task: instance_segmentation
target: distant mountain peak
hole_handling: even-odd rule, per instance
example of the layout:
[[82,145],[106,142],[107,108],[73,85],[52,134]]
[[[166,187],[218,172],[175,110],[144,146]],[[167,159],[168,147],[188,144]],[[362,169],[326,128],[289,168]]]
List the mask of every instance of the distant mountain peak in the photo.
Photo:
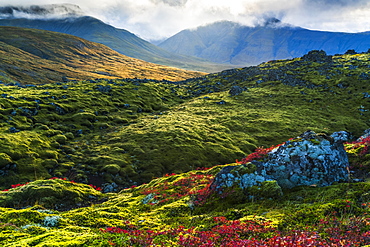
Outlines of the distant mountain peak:
[[278,19],[274,17],[268,17],[270,18],[266,18],[264,21],[264,25],[262,26],[274,26],[282,24],[281,20]]
[[19,6],[10,6],[12,5],[4,6],[0,6],[0,19],[12,19],[16,18],[35,19],[58,19],[72,17],[79,17],[84,15],[84,13],[78,5],[70,4],[50,4],[46,5],[41,5]]

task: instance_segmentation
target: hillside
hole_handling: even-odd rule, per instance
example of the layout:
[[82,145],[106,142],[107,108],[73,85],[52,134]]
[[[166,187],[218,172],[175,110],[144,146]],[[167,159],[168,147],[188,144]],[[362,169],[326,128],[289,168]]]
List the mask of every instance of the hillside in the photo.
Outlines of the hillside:
[[12,18],[0,19],[0,26],[11,26],[27,28],[31,28],[64,33],[72,35],[94,42],[103,44],[118,52],[127,56],[158,64],[180,68],[184,69],[211,72],[219,71],[231,67],[223,65],[216,64],[206,60],[172,53],[158,47],[140,38],[126,30],[122,29],[118,29],[95,18],[87,16],[75,16],[77,17],[45,19],[39,18],[34,19],[18,18]]
[[[318,55],[308,56],[301,58],[264,63],[258,66],[225,71],[176,83],[165,81],[131,79],[97,80],[51,84],[33,87],[2,86],[1,115],[2,119],[0,144],[3,148],[4,163],[17,164],[17,170],[3,170],[12,175],[0,177],[0,182],[5,186],[15,182],[25,182],[39,178],[47,178],[53,176],[66,176],[78,181],[95,182],[99,185],[113,182],[122,187],[150,181],[154,177],[173,172],[177,173],[234,161],[253,151],[256,147],[274,145],[310,129],[318,133],[345,130],[358,137],[369,125],[369,89],[368,80],[369,54],[343,55],[332,58]],[[240,94],[230,93],[231,88]],[[31,164],[34,172],[28,173]]]
[[[234,186],[220,192],[212,189],[215,178],[224,168],[237,165],[234,160],[260,159],[264,149],[274,153],[273,148],[256,148],[262,146],[268,147],[293,139],[309,129],[330,140],[327,134],[344,130],[351,132],[354,140],[370,127],[369,116],[370,101],[369,70],[370,53],[332,56],[320,51],[313,51],[300,58],[267,62],[257,66],[229,70],[176,82],[141,79],[102,79],[56,83],[34,86],[1,85],[0,121],[0,243],[4,246],[189,246],[365,246],[370,244],[369,163],[369,137],[343,144],[349,157],[351,180],[322,187],[315,185],[285,188],[278,194],[274,193],[273,183],[266,183],[265,187],[252,187],[255,196],[250,197],[240,187]],[[314,147],[318,140],[311,140]]]
[[366,52],[370,47],[370,32],[358,33],[348,33],[330,32],[309,30],[284,24],[277,20],[273,19],[268,21],[263,25],[253,27],[245,26],[232,22],[224,21],[202,26],[192,30],[184,30],[162,42],[158,46],[168,51],[183,55],[194,56],[218,63],[230,64],[236,66],[245,66],[256,65],[266,61],[280,59],[289,59],[302,56],[311,50],[325,50],[329,55],[339,54],[343,54],[348,50],[354,49],[358,52]]
[[187,71],[171,67],[163,66],[128,57],[112,50],[106,46],[88,41],[74,36],[58,33],[33,29],[28,29],[12,27],[0,27],[1,36],[0,41],[0,80],[6,83],[38,84],[43,83],[61,82],[67,78],[71,80],[79,80],[99,78],[107,78],[111,79],[124,78],[145,78],[163,80],[161,79],[177,81],[201,75],[205,73]]

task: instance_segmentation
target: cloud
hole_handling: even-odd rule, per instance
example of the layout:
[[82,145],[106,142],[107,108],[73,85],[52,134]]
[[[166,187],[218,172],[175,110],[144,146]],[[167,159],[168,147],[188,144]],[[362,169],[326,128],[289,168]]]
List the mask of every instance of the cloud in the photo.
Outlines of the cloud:
[[[254,0],[140,0],[18,0],[12,0],[11,5],[23,5],[61,3],[78,4],[84,12],[116,27],[126,29],[148,40],[168,37],[184,29],[192,28],[221,20],[235,21],[249,26],[263,23],[266,18],[276,17],[284,22],[293,25],[317,30],[353,32],[370,30],[370,1],[366,0]],[[0,0],[0,6],[9,5],[10,0]]]
[[327,6],[336,7],[355,7],[355,8],[368,5],[368,0],[304,0],[304,2],[308,5]]
[[152,0],[153,3],[162,3],[167,4],[171,6],[184,6],[187,2],[187,0]]
[[16,7],[18,6],[12,6],[14,7],[8,6],[0,7],[0,18],[16,18],[37,19],[42,19],[63,18],[80,16],[84,15],[83,11],[77,5],[67,4],[60,5],[58,4],[51,4],[49,5],[40,5],[22,6]]
[[370,21],[368,17],[370,14],[370,2],[367,0],[303,0],[298,8],[292,9],[287,9],[284,21],[292,24],[310,29],[329,31],[346,32],[353,32],[370,31]]

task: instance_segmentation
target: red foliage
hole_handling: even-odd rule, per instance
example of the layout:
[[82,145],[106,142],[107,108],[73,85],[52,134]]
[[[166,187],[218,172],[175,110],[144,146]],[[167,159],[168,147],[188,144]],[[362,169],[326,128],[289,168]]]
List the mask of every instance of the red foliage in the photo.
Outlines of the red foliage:
[[207,175],[203,174],[191,173],[189,177],[179,179],[173,183],[170,183],[166,181],[160,184],[155,185],[155,187],[150,187],[146,188],[141,192],[145,195],[154,194],[154,198],[157,202],[151,205],[159,205],[176,200],[180,199],[186,196],[190,196],[195,197],[194,204],[197,205],[204,203],[208,195],[212,193],[210,186],[211,182],[215,176],[211,175]]
[[274,146],[274,145],[268,148],[258,147],[255,151],[244,158],[240,161],[237,160],[236,162],[240,164],[245,164],[254,160],[261,160],[265,157],[266,157],[268,153],[269,153],[276,148],[277,148],[285,144],[286,143],[282,143]]
[[352,149],[356,149],[360,147],[362,147],[362,149],[360,153],[358,155],[361,157],[369,153],[370,149],[370,136],[367,137],[347,144],[353,144],[355,145],[350,148]]
[[53,177],[48,180],[54,180],[56,179],[65,180],[66,182],[67,178],[63,177],[65,178]]
[[270,222],[263,222],[251,221],[241,222],[237,220],[230,221],[223,217],[215,217],[214,220],[215,225],[209,230],[196,230],[192,228],[187,229],[183,226],[163,231],[140,230],[128,222],[126,229],[116,228],[109,228],[100,231],[110,234],[107,241],[112,243],[122,238],[115,238],[114,235],[119,234],[125,235],[128,240],[127,244],[131,246],[165,246],[170,241],[178,246],[188,246],[213,247],[217,246],[226,247],[249,246],[261,246],[265,247],[272,246],[278,246],[299,247],[308,246],[339,247],[362,246],[370,243],[370,232],[361,230],[364,225],[369,223],[369,219],[359,222],[355,220],[346,225],[336,219],[324,220],[319,221],[317,227],[318,231],[298,230],[294,230],[284,233],[271,226]]
[[[11,187],[10,190],[11,189],[23,186],[28,184],[28,182],[24,184],[17,184],[11,185]],[[9,191],[9,189],[5,189],[6,190],[1,190],[4,191]]]
[[[96,190],[99,191],[103,190],[101,189],[103,188],[93,185],[94,184],[89,184],[89,186],[90,186]],[[70,181],[73,182],[75,181]]]
[[165,174],[164,177],[168,177],[176,175],[176,173],[173,173],[169,174]]

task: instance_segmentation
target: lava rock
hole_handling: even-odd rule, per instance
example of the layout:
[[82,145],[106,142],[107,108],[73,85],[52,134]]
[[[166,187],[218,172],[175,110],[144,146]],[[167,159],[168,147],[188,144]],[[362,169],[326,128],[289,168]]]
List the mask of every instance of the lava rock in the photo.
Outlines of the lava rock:
[[16,127],[10,127],[9,130],[10,133],[15,133],[20,132],[20,130],[15,128]]
[[[343,143],[349,139],[349,133],[344,131],[336,132],[329,136],[322,134],[317,134],[312,131],[308,131],[293,139],[286,142],[282,145],[268,153],[266,158],[261,161],[255,160],[241,165],[224,167],[217,175],[212,185],[214,189],[222,191],[225,188],[236,186],[242,189],[248,195],[250,191],[260,191],[259,197],[271,197],[271,194],[275,193],[281,194],[279,188],[291,188],[304,185],[309,186],[328,186],[336,182],[349,181],[349,161]],[[273,189],[273,193],[269,189]]]
[[358,53],[353,49],[350,49],[346,51],[345,54],[348,55],[354,55]]
[[236,96],[240,94],[245,90],[239,86],[232,86],[229,92],[230,95],[232,96]]
[[118,185],[117,184],[113,182],[114,183],[109,183],[103,184],[103,190],[102,188],[103,193],[105,193],[116,192],[118,188]]
[[302,57],[302,60],[307,61],[322,63],[332,63],[332,56],[328,56],[325,51],[321,50],[312,50]]
[[97,85],[96,90],[97,90],[103,93],[108,93],[112,90],[111,86],[107,85],[109,86]]
[[217,104],[221,105],[225,105],[226,103],[226,101],[222,100],[218,102],[214,102]]

